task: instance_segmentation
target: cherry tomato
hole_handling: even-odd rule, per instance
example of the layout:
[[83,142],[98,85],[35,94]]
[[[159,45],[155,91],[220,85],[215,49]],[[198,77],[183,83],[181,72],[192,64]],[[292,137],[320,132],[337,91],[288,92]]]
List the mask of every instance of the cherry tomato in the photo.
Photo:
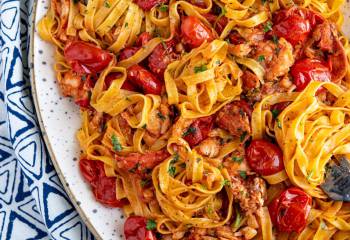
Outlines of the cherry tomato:
[[152,35],[151,37],[150,33],[146,32],[144,32],[140,34],[137,39],[135,44],[140,47],[144,46],[144,45],[152,39]]
[[[109,87],[113,81],[121,76],[121,74],[119,73],[111,73],[107,75],[105,79],[105,83],[107,87],[108,89]],[[130,82],[126,80],[123,84],[121,88],[126,90],[133,91],[137,91],[137,88],[132,84]]]
[[[170,40],[163,44],[159,44],[152,52],[148,58],[148,65],[150,69],[158,78],[163,79],[165,70],[170,63],[177,59],[179,55],[175,52],[175,48],[176,44],[175,40]],[[166,45],[166,49],[164,48]]]
[[307,223],[307,219],[311,209],[312,198],[302,190],[296,187],[290,187],[290,188],[281,193],[280,196],[273,200],[268,207],[271,219],[274,225],[277,226],[278,231],[283,232],[296,232],[300,233],[305,227]]
[[230,43],[235,45],[242,44],[246,42],[244,38],[236,31],[232,31],[229,35],[229,37]]
[[156,238],[153,232],[149,230],[147,230],[146,225],[146,218],[139,216],[131,216],[129,217],[128,217],[124,224],[124,233],[126,240],[155,240]]
[[163,84],[160,80],[159,80],[150,72],[144,68],[138,65],[135,65],[127,69],[128,73],[128,80],[134,85],[140,87],[143,91],[144,94],[151,94],[160,95],[162,90]]
[[228,22],[228,21],[227,17],[223,16],[219,17],[211,13],[207,13],[202,15],[214,26],[215,30],[220,35],[226,26]]
[[296,91],[300,91],[304,90],[309,83],[309,82],[313,80],[316,81],[320,81],[327,82],[331,81],[331,74],[329,68],[328,68],[326,63],[315,59],[306,58],[306,59],[299,60],[291,67],[291,71],[290,72],[293,78],[294,83],[296,86]]
[[101,49],[91,44],[81,41],[75,41],[68,43],[64,50],[64,55],[68,62],[72,67],[73,71],[81,74],[85,74],[96,73],[100,72],[108,66],[113,57],[109,52]]
[[120,200],[122,201],[116,199],[116,177],[108,177],[105,175],[103,163],[97,161],[84,159],[80,159],[79,163],[79,167],[82,174],[86,181],[88,181],[92,188],[95,196],[96,200],[108,206],[113,207],[122,207],[126,202],[126,200]]
[[265,140],[253,140],[246,150],[247,160],[250,167],[256,172],[261,175],[266,176],[274,174],[283,170],[284,168],[283,159],[283,155],[281,149],[276,145]]
[[80,171],[85,179],[85,180],[91,184],[94,184],[95,181],[98,176],[98,174],[97,167],[95,162],[91,160],[88,160],[83,158],[79,160],[79,165]]
[[79,99],[75,101],[76,104],[82,108],[89,108],[90,106],[90,100],[87,98],[83,98],[85,99]]
[[183,42],[190,47],[193,48],[199,47],[204,41],[210,42],[210,41],[214,40],[214,36],[210,28],[203,24],[197,17],[191,16],[187,16],[182,19],[181,30]]
[[129,58],[133,56],[140,48],[138,47],[127,47],[125,48],[120,52],[119,57],[119,61],[121,61]]
[[141,8],[145,11],[147,11],[151,10],[154,6],[159,5],[163,3],[163,4],[168,2],[168,0],[134,0],[135,3]]
[[195,146],[204,140],[208,135],[212,128],[214,123],[214,118],[211,116],[207,116],[209,117],[204,117],[196,119],[187,130],[187,134],[184,138],[189,144],[191,147]]

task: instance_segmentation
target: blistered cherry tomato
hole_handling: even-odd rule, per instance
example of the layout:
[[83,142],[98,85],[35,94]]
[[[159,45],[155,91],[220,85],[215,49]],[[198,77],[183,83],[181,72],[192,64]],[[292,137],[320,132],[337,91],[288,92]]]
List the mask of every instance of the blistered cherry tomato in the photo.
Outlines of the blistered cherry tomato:
[[307,219],[311,209],[312,198],[302,190],[296,187],[292,187],[280,193],[280,196],[273,200],[268,207],[271,219],[273,223],[277,228],[281,232],[300,232],[304,229],[307,224]]
[[183,42],[190,47],[193,48],[199,47],[204,41],[210,42],[210,41],[214,40],[214,36],[210,28],[203,24],[197,17],[191,16],[187,16],[182,19],[181,30]]
[[213,25],[215,29],[218,34],[221,34],[224,29],[226,26],[228,22],[228,21],[227,17],[223,16],[219,17],[211,13],[207,13],[202,15]]
[[120,52],[119,57],[119,61],[121,61],[129,58],[133,56],[140,48],[138,47],[127,47],[125,48]]
[[96,73],[100,72],[108,66],[113,57],[109,52],[101,49],[91,44],[81,41],[75,41],[68,43],[64,50],[64,55],[68,62],[71,66],[74,71],[81,74],[87,74]]
[[176,44],[175,40],[171,39],[173,40],[168,41],[163,44],[159,44],[152,52],[148,58],[148,64],[149,68],[158,78],[163,79],[165,70],[169,64],[178,58],[179,54],[175,53],[175,48]]
[[135,65],[127,69],[128,75],[128,79],[133,85],[137,86],[142,89],[144,94],[153,94],[160,95],[162,89],[163,83],[159,80],[150,72],[144,68],[138,65]]
[[190,126],[185,133],[184,139],[188,142],[191,147],[195,146],[201,142],[207,137],[213,126],[214,120],[215,119],[211,116],[207,116],[209,117],[202,117],[195,120]]
[[140,34],[137,39],[135,44],[140,47],[144,46],[145,44],[149,42],[152,38],[151,34],[147,32],[144,32]]
[[229,37],[228,37],[230,41],[230,43],[235,45],[242,44],[246,41],[245,40],[237,31],[232,31],[229,35]]
[[90,183],[90,184],[94,184],[95,181],[98,176],[98,173],[96,163],[90,160],[84,159],[83,158],[79,160],[79,166],[81,174],[82,174],[86,181]]
[[139,216],[132,216],[128,217],[124,224],[124,233],[126,240],[155,240],[156,238],[153,232],[149,230],[146,229],[146,218]]
[[282,102],[274,104],[271,108],[271,110],[275,110],[279,112],[278,113],[282,112],[290,103],[291,102]]
[[266,176],[274,174],[283,170],[284,168],[283,159],[283,155],[281,149],[276,145],[265,140],[253,140],[246,150],[247,160],[249,165],[252,169],[254,171],[261,175]]
[[169,1],[167,0],[134,0],[135,3],[141,8],[145,11],[149,11],[150,10],[157,5],[159,5],[163,3],[167,3]]
[[304,90],[311,80],[318,81],[327,82],[331,81],[331,74],[329,68],[328,68],[326,63],[315,59],[306,58],[306,59],[299,60],[291,67],[291,71],[290,72],[293,78],[294,83],[296,86],[296,91],[300,91]]
[[79,162],[79,166],[81,173],[85,179],[91,186],[93,190],[96,200],[110,207],[122,207],[126,202],[126,200],[117,200],[116,195],[116,177],[108,177],[105,175],[103,163],[97,161],[89,160],[82,158]]

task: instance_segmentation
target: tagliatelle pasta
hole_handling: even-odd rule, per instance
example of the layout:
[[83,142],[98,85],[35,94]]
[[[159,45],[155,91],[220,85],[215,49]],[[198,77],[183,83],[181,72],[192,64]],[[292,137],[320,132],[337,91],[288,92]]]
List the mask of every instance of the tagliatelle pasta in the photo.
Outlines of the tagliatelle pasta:
[[[80,172],[91,188],[96,200],[109,207],[121,207],[127,217],[124,228],[125,239],[219,239],[232,240],[255,239],[350,240],[350,206],[346,195],[340,189],[349,189],[344,175],[332,175],[332,170],[350,157],[350,138],[349,41],[339,30],[344,20],[339,8],[344,1],[307,0],[303,1],[281,0],[264,1],[256,0],[169,0],[90,0],[86,1],[64,0],[60,1],[52,0],[47,14],[39,21],[37,28],[41,37],[55,46],[55,73],[63,95],[72,97],[81,110],[82,125],[76,134],[82,151],[79,162]],[[326,183],[334,185],[333,193],[322,186]]]

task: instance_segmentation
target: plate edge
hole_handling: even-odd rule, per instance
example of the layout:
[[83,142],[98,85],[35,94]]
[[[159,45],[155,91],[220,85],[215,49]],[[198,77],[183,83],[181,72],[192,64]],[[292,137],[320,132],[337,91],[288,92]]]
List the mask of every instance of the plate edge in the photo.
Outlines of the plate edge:
[[39,126],[41,133],[41,136],[43,139],[55,169],[65,191],[69,197],[74,207],[85,224],[96,239],[101,240],[103,239],[87,216],[85,214],[84,210],[78,205],[75,197],[71,190],[66,183],[67,183],[59,166],[58,162],[54,153],[50,142],[47,136],[41,132],[45,132],[45,128],[43,123],[38,101],[37,96],[36,87],[35,73],[34,68],[35,70],[34,59],[35,54],[34,51],[34,44],[35,40],[34,35],[36,34],[34,30],[36,26],[36,17],[37,9],[38,3],[37,5],[38,0],[34,0],[32,20],[32,26],[30,31],[31,37],[30,45],[29,50],[29,59],[28,57],[30,68],[30,82],[33,102],[34,102],[35,111],[38,121]]

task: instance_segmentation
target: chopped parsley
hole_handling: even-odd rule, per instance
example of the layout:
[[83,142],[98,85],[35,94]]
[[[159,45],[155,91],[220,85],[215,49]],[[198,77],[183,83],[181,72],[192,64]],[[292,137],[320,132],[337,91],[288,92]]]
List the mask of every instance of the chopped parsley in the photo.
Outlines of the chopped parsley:
[[120,143],[118,139],[118,137],[113,134],[111,137],[112,144],[113,146],[113,150],[118,152],[122,150],[123,149],[121,144]]
[[260,62],[266,61],[265,60],[265,56],[264,55],[260,55],[260,57],[259,55],[257,60]]
[[139,163],[136,163],[135,166],[128,170],[129,172],[134,173],[135,173],[139,166]]
[[219,60],[217,60],[215,61],[216,65],[220,65],[221,63],[221,61]]
[[144,129],[146,129],[147,128],[147,124],[145,124],[141,127]]
[[141,187],[143,188],[149,184],[150,182],[150,180],[148,179],[142,179],[140,183]]
[[239,163],[242,163],[243,159],[243,157],[233,156],[232,159],[232,161]]
[[207,207],[207,212],[208,214],[212,214],[213,213],[213,209],[211,207]]
[[170,163],[172,164],[176,163],[179,159],[180,158],[178,153],[176,151],[173,157],[173,158]]
[[87,77],[86,79],[86,75],[82,75],[81,78],[82,81],[86,81]]
[[226,186],[231,186],[231,182],[229,180],[225,179],[224,179],[221,184],[223,187]]
[[168,172],[170,176],[174,177],[176,173],[176,167],[175,167],[172,165],[170,165],[168,169]]
[[320,224],[321,229],[324,230],[328,229],[327,225],[322,221]]
[[80,0],[73,0],[74,4],[77,4],[79,1]]
[[240,176],[244,179],[248,178],[247,177],[246,171],[239,171]]
[[238,228],[240,226],[242,218],[241,214],[238,208],[236,206],[236,212],[235,210],[236,216],[235,221],[233,225],[234,228]]
[[273,34],[272,39],[274,43],[274,44],[278,45],[278,38],[275,34],[274,36]]
[[197,73],[203,72],[207,70],[207,66],[206,65],[202,65],[200,66],[195,66],[194,68],[194,72]]
[[266,3],[266,0],[263,0],[261,1],[263,5]]
[[106,1],[105,0],[104,5],[106,8],[110,8],[111,6],[109,2],[110,1]]
[[197,129],[194,127],[189,127],[183,134],[182,136],[185,137],[191,134],[192,134],[196,133]]
[[146,229],[152,231],[150,230],[154,230],[155,229],[157,225],[155,220],[151,219],[148,219],[146,223]]
[[278,128],[280,128],[281,130],[282,126],[280,121],[277,117],[276,120]]
[[271,31],[272,29],[272,24],[269,20],[264,26],[263,30],[265,33]]
[[158,118],[159,118],[163,121],[167,118],[160,112],[157,113]]
[[124,26],[125,26],[126,29],[128,26],[128,22],[126,22]]
[[168,10],[168,5],[164,4],[161,4],[158,9],[162,12],[167,12]]
[[247,133],[245,130],[240,137],[240,142],[243,142],[245,139],[247,135]]
[[280,113],[281,112],[277,109],[272,109],[271,112],[274,119],[276,119]]
[[128,97],[127,97],[124,99],[130,102],[132,100]]

